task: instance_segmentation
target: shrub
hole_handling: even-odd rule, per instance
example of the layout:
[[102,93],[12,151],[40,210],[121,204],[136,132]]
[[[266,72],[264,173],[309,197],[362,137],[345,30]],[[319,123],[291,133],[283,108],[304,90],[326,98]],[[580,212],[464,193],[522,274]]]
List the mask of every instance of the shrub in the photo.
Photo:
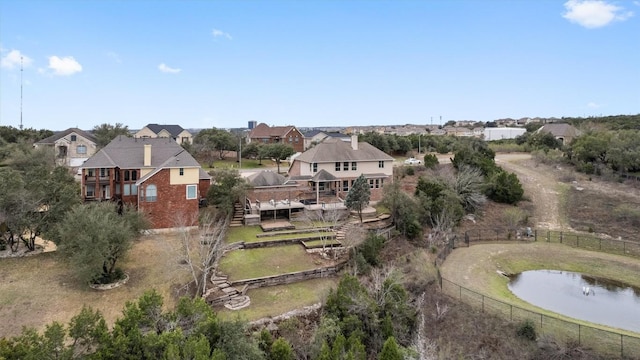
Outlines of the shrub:
[[405,169],[404,173],[409,176],[413,176],[415,173],[415,171],[413,167],[407,166],[409,167],[405,167]]
[[423,162],[424,160],[424,166],[427,168],[432,168],[436,167],[439,163],[436,155],[432,154],[426,154],[424,157]]
[[521,183],[515,174],[501,170],[492,176],[488,184],[486,195],[492,200],[500,203],[515,204],[521,200],[522,200],[524,193]]
[[528,340],[535,341],[537,337],[536,331],[535,329],[535,325],[532,320],[528,319],[523,322],[519,325],[516,333],[518,337],[520,337]]

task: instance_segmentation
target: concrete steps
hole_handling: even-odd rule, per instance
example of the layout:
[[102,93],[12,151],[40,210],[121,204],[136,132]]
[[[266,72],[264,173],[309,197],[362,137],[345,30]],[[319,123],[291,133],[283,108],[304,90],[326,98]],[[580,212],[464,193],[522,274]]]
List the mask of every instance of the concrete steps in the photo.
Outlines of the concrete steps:
[[246,294],[249,285],[245,285],[239,289],[232,286],[228,280],[227,276],[212,276],[211,281],[214,286],[208,289],[203,296],[208,303],[213,306],[217,306],[222,305],[226,308],[232,310],[239,310],[250,305],[250,299]]
[[232,227],[238,227],[243,225],[244,215],[244,209],[241,203],[235,203],[234,206],[234,211],[232,219],[229,226]]

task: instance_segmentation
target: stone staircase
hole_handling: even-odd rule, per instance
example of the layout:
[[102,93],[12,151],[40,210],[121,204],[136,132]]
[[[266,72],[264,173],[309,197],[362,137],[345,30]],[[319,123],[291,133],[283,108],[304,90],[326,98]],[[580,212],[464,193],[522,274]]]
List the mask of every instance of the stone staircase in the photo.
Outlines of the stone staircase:
[[242,204],[238,202],[237,201],[234,205],[234,211],[232,219],[229,226],[232,227],[238,227],[243,225],[244,215],[244,209]]
[[249,297],[246,294],[248,287],[246,284],[240,290],[230,285],[227,276],[213,276],[211,280],[214,286],[208,289],[203,296],[208,303],[214,306],[224,305],[225,308],[232,310],[238,310],[249,306],[251,302]]

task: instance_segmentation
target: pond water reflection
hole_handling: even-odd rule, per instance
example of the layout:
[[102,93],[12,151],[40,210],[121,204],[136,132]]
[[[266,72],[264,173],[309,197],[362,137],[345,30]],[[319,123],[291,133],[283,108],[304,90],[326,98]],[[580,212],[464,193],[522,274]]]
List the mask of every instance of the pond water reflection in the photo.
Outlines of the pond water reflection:
[[524,271],[525,272],[512,276],[508,288],[521,299],[539,307],[558,313],[578,319],[628,330],[640,333],[640,289],[614,280],[598,278],[573,272],[545,270]]

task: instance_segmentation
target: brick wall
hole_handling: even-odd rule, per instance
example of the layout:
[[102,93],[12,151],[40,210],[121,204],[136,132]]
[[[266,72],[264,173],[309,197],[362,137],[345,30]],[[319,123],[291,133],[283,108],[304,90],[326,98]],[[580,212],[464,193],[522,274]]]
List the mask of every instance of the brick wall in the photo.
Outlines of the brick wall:
[[153,202],[141,201],[139,204],[139,209],[146,214],[151,223],[151,228],[171,228],[183,225],[196,225],[199,208],[198,205],[198,199],[186,200],[186,185],[170,185],[169,181],[170,173],[170,169],[163,169],[144,182],[139,190],[144,189],[146,194],[146,187],[152,184],[157,186],[157,201]]

